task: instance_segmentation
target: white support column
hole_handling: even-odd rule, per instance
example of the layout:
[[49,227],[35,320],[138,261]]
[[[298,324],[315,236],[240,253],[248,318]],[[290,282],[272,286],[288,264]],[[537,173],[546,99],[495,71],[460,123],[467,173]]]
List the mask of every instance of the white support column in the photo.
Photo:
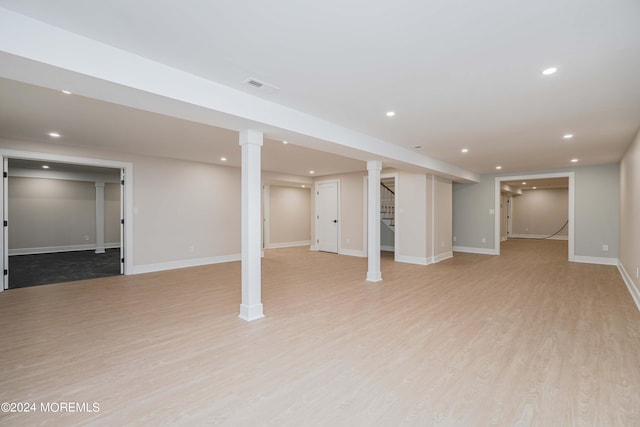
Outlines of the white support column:
[[368,225],[368,270],[366,280],[372,282],[378,282],[382,280],[380,265],[380,178],[382,165],[380,161],[367,161],[368,179],[368,207],[367,211]]
[[95,252],[96,254],[105,253],[104,230],[104,196],[105,182],[95,182],[96,194],[96,247]]
[[261,299],[261,260],[262,240],[261,229],[262,225],[261,214],[261,147],[263,143],[263,132],[252,130],[244,130],[240,132],[239,141],[242,148],[241,193],[241,217],[242,277],[242,300],[239,317],[247,321],[259,319],[264,317]]

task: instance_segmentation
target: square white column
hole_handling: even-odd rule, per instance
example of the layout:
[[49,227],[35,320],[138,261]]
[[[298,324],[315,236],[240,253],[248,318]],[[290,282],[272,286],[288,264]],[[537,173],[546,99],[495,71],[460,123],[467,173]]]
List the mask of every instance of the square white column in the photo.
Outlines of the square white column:
[[264,318],[263,307],[261,300],[261,252],[262,248],[261,217],[261,148],[263,144],[263,132],[252,130],[242,130],[239,136],[239,143],[242,149],[241,194],[241,208],[242,296],[239,318],[249,321]]
[[382,166],[381,161],[367,161],[368,179],[368,206],[367,210],[368,224],[368,270],[366,280],[372,282],[378,282],[382,280],[380,265],[380,178]]

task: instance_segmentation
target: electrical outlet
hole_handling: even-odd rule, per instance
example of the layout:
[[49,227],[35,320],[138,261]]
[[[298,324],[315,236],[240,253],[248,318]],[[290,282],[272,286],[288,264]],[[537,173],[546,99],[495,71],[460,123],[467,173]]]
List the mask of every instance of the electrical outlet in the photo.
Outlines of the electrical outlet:
[[482,243],[486,243],[486,238],[483,237],[481,240]]
[[453,236],[453,242],[456,242],[457,239],[456,236]]
[[441,247],[444,248],[445,244],[445,243],[443,240],[441,243]]
[[347,244],[350,244],[350,238],[347,238],[346,241]]
[[188,247],[188,251],[191,253],[193,253],[195,251],[195,247],[192,245]]
[[605,252],[609,251],[608,250],[608,246],[607,244],[603,244],[602,249]]
[[90,240],[90,236],[88,235],[84,235],[84,239],[85,241],[89,241]]
[[636,267],[636,279],[640,279],[640,267]]

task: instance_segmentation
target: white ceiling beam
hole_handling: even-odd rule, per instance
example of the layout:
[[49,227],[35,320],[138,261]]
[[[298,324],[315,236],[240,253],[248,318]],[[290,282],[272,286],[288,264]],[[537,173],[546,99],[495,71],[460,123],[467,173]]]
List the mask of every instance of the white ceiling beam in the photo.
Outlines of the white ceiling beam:
[[0,73],[2,77],[57,89],[66,88],[80,95],[230,129],[238,130],[249,127],[263,131],[265,135],[283,133],[306,136],[302,141],[326,141],[321,150],[364,160],[377,157],[381,159],[416,167],[462,182],[477,182],[480,178],[477,174],[399,146],[349,129],[310,115],[156,62],[7,10],[0,7],[0,52]]

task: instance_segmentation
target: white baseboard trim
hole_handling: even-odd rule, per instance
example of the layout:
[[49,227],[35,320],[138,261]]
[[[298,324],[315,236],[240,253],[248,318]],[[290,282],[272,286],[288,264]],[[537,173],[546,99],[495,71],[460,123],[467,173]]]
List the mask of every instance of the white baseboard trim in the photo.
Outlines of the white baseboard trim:
[[525,239],[538,239],[559,240],[568,240],[568,236],[558,236],[548,237],[548,235],[544,235],[524,234],[513,234],[508,237],[514,238]]
[[231,254],[233,255],[228,255],[213,257],[202,258],[173,261],[168,262],[133,266],[133,271],[127,274],[140,274],[163,271],[184,268],[213,264],[229,262],[240,261],[241,259],[241,254]]
[[582,256],[575,255],[571,261],[581,263],[608,265],[617,266],[619,261],[615,258],[596,257]]
[[395,252],[395,250],[394,246],[386,245],[381,245],[380,247],[381,251],[384,251]]
[[447,259],[453,258],[453,253],[454,252],[451,251],[440,254],[439,254],[433,257],[433,263],[437,263],[443,261]]
[[319,251],[319,250],[317,246],[318,245],[310,245],[310,251]]
[[502,236],[501,239],[502,243],[503,242],[508,240],[508,237],[506,236]]
[[343,249],[339,249],[338,254],[342,255],[358,257],[366,257],[365,253],[361,250]]
[[[97,246],[94,244],[85,244],[81,245],[75,245],[57,246],[45,247],[25,248],[9,249],[8,254],[9,256],[18,255],[28,255],[50,253],[95,250]],[[109,243],[105,245],[105,249],[119,248],[121,243]]]
[[640,287],[634,283],[632,277],[628,273],[622,264],[618,261],[617,267],[636,305],[640,312]]
[[432,258],[430,257],[417,257],[400,255],[396,254],[395,259],[396,262],[400,262],[405,263],[421,265],[428,265],[432,263]]
[[494,249],[483,248],[469,247],[457,246],[453,246],[453,252],[460,252],[477,254],[492,255],[498,255],[495,251]]
[[311,244],[311,240],[306,240],[308,241],[297,241],[293,242],[277,243],[271,243],[266,246],[266,249],[272,249],[285,248],[292,247],[307,246]]

